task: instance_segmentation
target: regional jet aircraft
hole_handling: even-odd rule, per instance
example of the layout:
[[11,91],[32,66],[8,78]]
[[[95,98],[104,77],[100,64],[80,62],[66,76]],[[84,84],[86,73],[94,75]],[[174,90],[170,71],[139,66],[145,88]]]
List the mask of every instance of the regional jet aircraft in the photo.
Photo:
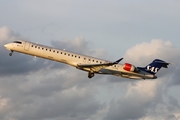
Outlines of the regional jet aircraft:
[[114,75],[120,77],[134,79],[155,79],[158,77],[155,75],[162,67],[167,68],[169,64],[169,63],[159,59],[156,59],[151,63],[145,67],[136,67],[130,63],[120,64],[119,63],[123,58],[120,59],[114,62],[108,61],[101,59],[80,54],[64,50],[57,49],[55,48],[42,45],[26,41],[20,40],[19,40],[4,45],[5,48],[11,52],[9,54],[11,57],[13,52],[17,52],[30,55],[39,57],[67,64],[81,70],[89,72],[88,73],[88,77],[90,78],[94,77],[95,74],[103,74]]

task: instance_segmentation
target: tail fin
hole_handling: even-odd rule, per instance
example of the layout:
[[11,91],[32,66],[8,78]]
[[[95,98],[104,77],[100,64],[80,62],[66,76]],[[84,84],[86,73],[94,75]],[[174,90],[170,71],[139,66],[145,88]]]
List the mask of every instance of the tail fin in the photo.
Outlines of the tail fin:
[[164,61],[159,59],[155,59],[155,60],[144,68],[138,67],[138,69],[142,70],[149,73],[154,75],[155,74],[163,67],[166,68],[168,68],[169,63],[167,63]]

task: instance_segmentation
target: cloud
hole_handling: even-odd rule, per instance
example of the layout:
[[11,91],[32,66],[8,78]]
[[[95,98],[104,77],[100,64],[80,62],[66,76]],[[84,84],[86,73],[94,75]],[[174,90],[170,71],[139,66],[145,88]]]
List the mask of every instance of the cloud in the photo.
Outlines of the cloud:
[[[87,73],[80,71],[69,66],[64,64],[46,60],[40,58],[36,58],[18,53],[14,52],[13,56],[9,57],[8,52],[3,46],[5,42],[6,43],[13,41],[22,35],[16,35],[13,31],[6,27],[4,31],[9,31],[7,32],[1,32],[1,35],[7,37],[1,37],[1,47],[1,60],[0,64],[1,68],[0,85],[0,114],[2,113],[0,119],[10,120],[8,119],[17,120],[35,119],[39,120],[52,119],[52,120],[61,119],[65,120],[76,119],[87,119],[92,117],[100,111],[105,107],[105,105],[96,100],[94,97],[97,92],[97,89],[94,82],[90,81],[87,77]],[[86,49],[89,47],[89,43],[82,37],[77,37],[73,40],[69,40],[73,43],[71,44],[67,43],[70,41],[52,41],[52,46],[59,48],[63,46],[67,46],[72,51],[80,51],[85,54],[92,53],[95,55],[102,56],[105,54],[103,50]],[[97,79],[99,78],[97,75]]]
[[[173,46],[173,44],[169,41],[165,41],[158,39],[154,39],[149,42],[145,42],[138,44],[131,48],[125,53],[123,62],[130,62],[137,66],[145,66],[154,59],[159,58],[168,62],[172,62],[176,65],[170,65],[168,69],[162,69],[156,76],[162,76],[155,80],[146,80],[138,81],[120,78],[119,77],[111,76],[96,75],[92,80],[88,80],[86,72],[77,70],[77,69],[64,64],[38,58],[17,53],[15,53],[10,57],[8,56],[8,52],[3,46],[3,44],[16,39],[22,38],[20,34],[18,34],[6,27],[0,28],[1,33],[0,42],[1,47],[0,70],[0,119],[9,120],[26,120],[30,119],[45,120],[47,119],[52,120],[70,120],[74,119],[79,120],[79,119],[108,120],[108,119],[115,120],[138,119],[142,120],[157,119],[176,119],[180,110],[179,97],[171,94],[171,87],[179,85],[179,75],[177,70],[179,70],[179,61],[178,63],[180,49]],[[55,40],[50,42],[52,46],[59,48],[64,48],[69,51],[73,51],[92,56],[96,56],[100,58],[109,56],[104,49],[93,49],[92,44],[83,37],[79,36],[71,40]]]
[[82,51],[87,52],[88,49],[85,49],[89,47],[88,44],[88,43],[85,39],[84,37],[80,36],[78,37],[77,37],[73,40],[69,40],[65,39],[61,41],[51,41],[51,44],[56,47],[62,48],[66,50],[73,51],[74,50],[78,52],[76,53],[80,53],[84,52]]
[[92,42],[91,44],[88,40],[87,42],[83,36],[79,36],[77,37],[76,37],[72,40],[66,39],[59,41],[60,40],[55,40],[51,41],[51,44],[57,48],[66,49],[64,50],[70,51],[74,51],[75,53],[84,54],[88,56],[99,57],[97,58],[106,57],[104,56],[108,53],[103,49],[99,48],[100,49],[93,49],[89,46],[92,46]]
[[[12,57],[9,57],[9,51],[6,50],[3,45],[10,42],[20,39],[24,40],[24,39],[20,34],[15,32],[8,28],[8,27],[5,26],[0,28],[0,42],[1,44],[0,53],[3,57],[3,59],[1,59],[0,64],[1,64],[0,73],[3,77],[4,75],[23,74],[27,74],[30,72],[35,72],[42,69],[62,69],[70,66],[67,66],[61,63],[59,63],[52,61],[45,60],[41,58],[37,58],[30,56],[25,55],[14,52]],[[97,50],[88,50],[89,44],[83,37],[77,37],[73,40],[55,41],[51,41],[52,46],[63,49],[65,45],[67,49],[67,50],[74,51],[76,51],[80,53],[89,54],[91,53],[98,56],[101,55],[102,57],[104,53],[106,52],[101,49]]]
[[97,110],[101,108],[102,105],[101,105],[96,101],[92,99],[92,95],[93,91],[91,92],[89,92],[88,87],[86,88],[78,88],[74,86],[74,87],[60,91],[54,92],[49,96],[43,97],[42,98],[37,96],[36,99],[29,99],[32,101],[24,101],[24,103],[22,107],[23,109],[22,114],[23,112],[22,116],[18,116],[20,120],[29,119],[64,119],[66,120],[75,118],[76,119],[87,119],[87,117],[92,115],[92,114],[96,113]]
[[[4,44],[6,44],[13,41],[20,39],[24,39],[23,38],[19,33],[16,33],[8,28],[8,27],[5,26],[0,28],[0,53],[2,57],[1,56],[0,63],[1,66],[0,70],[0,74],[1,76],[17,74],[26,74],[33,71],[37,71],[39,70],[46,65],[47,67],[49,66],[45,64],[51,63],[49,62],[51,61],[47,62],[42,59],[36,59],[31,56],[24,55],[15,53],[14,52],[12,57],[11,57],[7,54],[9,54],[9,50],[8,52],[4,47]],[[55,65],[53,66],[57,66],[59,65]]]
[[144,42],[140,44],[138,44],[131,48],[126,51],[128,52],[126,52],[124,57],[126,57],[124,58],[130,61],[135,62],[138,64],[146,63],[147,65],[146,61],[151,61],[156,58],[162,59],[167,61],[168,60],[172,60],[170,61],[174,60],[174,57],[177,57],[179,50],[180,49],[175,48],[171,43],[170,41],[165,41],[158,39],[154,39],[149,42]]
[[[165,41],[157,39],[154,39],[150,42],[145,42],[137,45],[127,50],[127,51],[124,56],[125,60],[136,65],[144,65],[148,64],[148,60],[150,63],[152,60],[157,58],[162,59],[168,62],[173,62],[178,66],[170,65],[169,64],[169,69],[166,69],[160,70],[164,72],[157,73],[157,76],[161,75],[161,77],[155,80],[150,80],[131,82],[131,84],[127,85],[127,87],[126,91],[125,96],[124,96],[116,101],[112,101],[109,105],[109,112],[107,112],[107,116],[104,118],[107,119],[115,120],[138,119],[146,120],[153,119],[176,119],[174,113],[176,113],[180,111],[179,103],[177,98],[170,95],[167,95],[172,93],[166,93],[168,92],[170,88],[169,87],[170,83],[177,83],[178,75],[177,76],[178,72],[177,69],[179,69],[179,63],[178,61],[180,49],[173,46],[170,41]],[[115,81],[121,83],[121,78],[116,78],[112,79],[108,78],[110,82],[111,81]],[[172,87],[176,84],[171,84]],[[126,82],[128,84],[129,81],[126,81]],[[177,70],[174,70],[174,66],[175,68]],[[125,81],[125,80],[122,81],[125,82]],[[178,83],[179,85],[179,80]]]
[[0,36],[0,40],[1,44],[6,43],[4,42],[9,42],[16,39],[20,38],[20,37],[19,33],[16,33],[8,28],[7,26],[4,26],[0,28],[0,34],[1,32]]
[[[180,115],[179,104],[179,87],[180,81],[179,72],[180,68],[179,59],[179,48],[174,47],[179,45],[180,13],[179,0],[165,1],[116,1],[80,1],[55,0],[51,1],[43,0],[38,0],[29,1],[21,0],[8,2],[4,0],[0,5],[1,21],[0,34],[0,119],[5,120],[35,119],[40,120],[75,120],[85,119],[92,120],[115,119],[138,119],[142,120],[163,119],[173,120]],[[157,73],[158,79],[146,81],[135,81],[130,79],[120,78],[115,76],[97,75],[90,81],[87,77],[87,73],[76,69],[67,65],[60,63],[17,53],[14,53],[12,57],[9,57],[9,51],[5,50],[3,45],[17,39],[30,40],[41,43],[46,43],[52,46],[95,57],[102,58],[113,61],[123,54],[126,49],[130,49],[124,54],[124,60],[120,63],[129,62],[137,66],[144,66],[151,62],[154,58],[158,58],[174,63],[167,69],[162,69]],[[118,55],[115,59],[109,56],[107,51],[111,52],[112,57]],[[11,29],[5,26],[3,25],[11,26]],[[162,39],[152,39],[157,37]],[[99,46],[105,47],[103,50]],[[61,39],[63,38],[72,38],[70,39]],[[93,48],[98,46],[98,49]]]

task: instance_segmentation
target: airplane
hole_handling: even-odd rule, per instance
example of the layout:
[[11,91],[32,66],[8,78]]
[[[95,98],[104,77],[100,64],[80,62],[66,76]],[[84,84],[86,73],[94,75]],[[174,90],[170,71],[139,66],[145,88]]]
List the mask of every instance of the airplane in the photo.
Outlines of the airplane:
[[35,43],[22,40],[18,40],[11,43],[5,44],[4,47],[8,50],[10,51],[9,55],[12,56],[13,52],[17,52],[38,57],[55,61],[67,64],[81,70],[88,72],[88,78],[92,78],[96,74],[101,74],[114,75],[116,76],[125,78],[142,80],[149,79],[155,79],[157,78],[156,74],[162,67],[164,68],[168,68],[169,63],[166,62],[162,60],[158,59],[153,60],[152,63],[149,64],[145,67],[136,67],[133,65],[129,63],[121,64],[118,63],[123,60],[123,58],[116,60],[118,61],[113,62],[97,58],[68,51],[64,50],[62,50]]

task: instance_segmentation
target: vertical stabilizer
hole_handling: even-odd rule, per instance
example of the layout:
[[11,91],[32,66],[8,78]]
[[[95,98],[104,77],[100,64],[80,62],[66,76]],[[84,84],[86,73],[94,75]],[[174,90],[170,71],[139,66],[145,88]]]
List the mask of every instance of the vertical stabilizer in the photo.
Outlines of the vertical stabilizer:
[[164,61],[159,59],[155,59],[154,61],[145,67],[144,68],[140,67],[137,68],[140,70],[142,70],[149,73],[154,75],[155,74],[163,67],[166,68],[168,68],[169,63],[167,63]]

